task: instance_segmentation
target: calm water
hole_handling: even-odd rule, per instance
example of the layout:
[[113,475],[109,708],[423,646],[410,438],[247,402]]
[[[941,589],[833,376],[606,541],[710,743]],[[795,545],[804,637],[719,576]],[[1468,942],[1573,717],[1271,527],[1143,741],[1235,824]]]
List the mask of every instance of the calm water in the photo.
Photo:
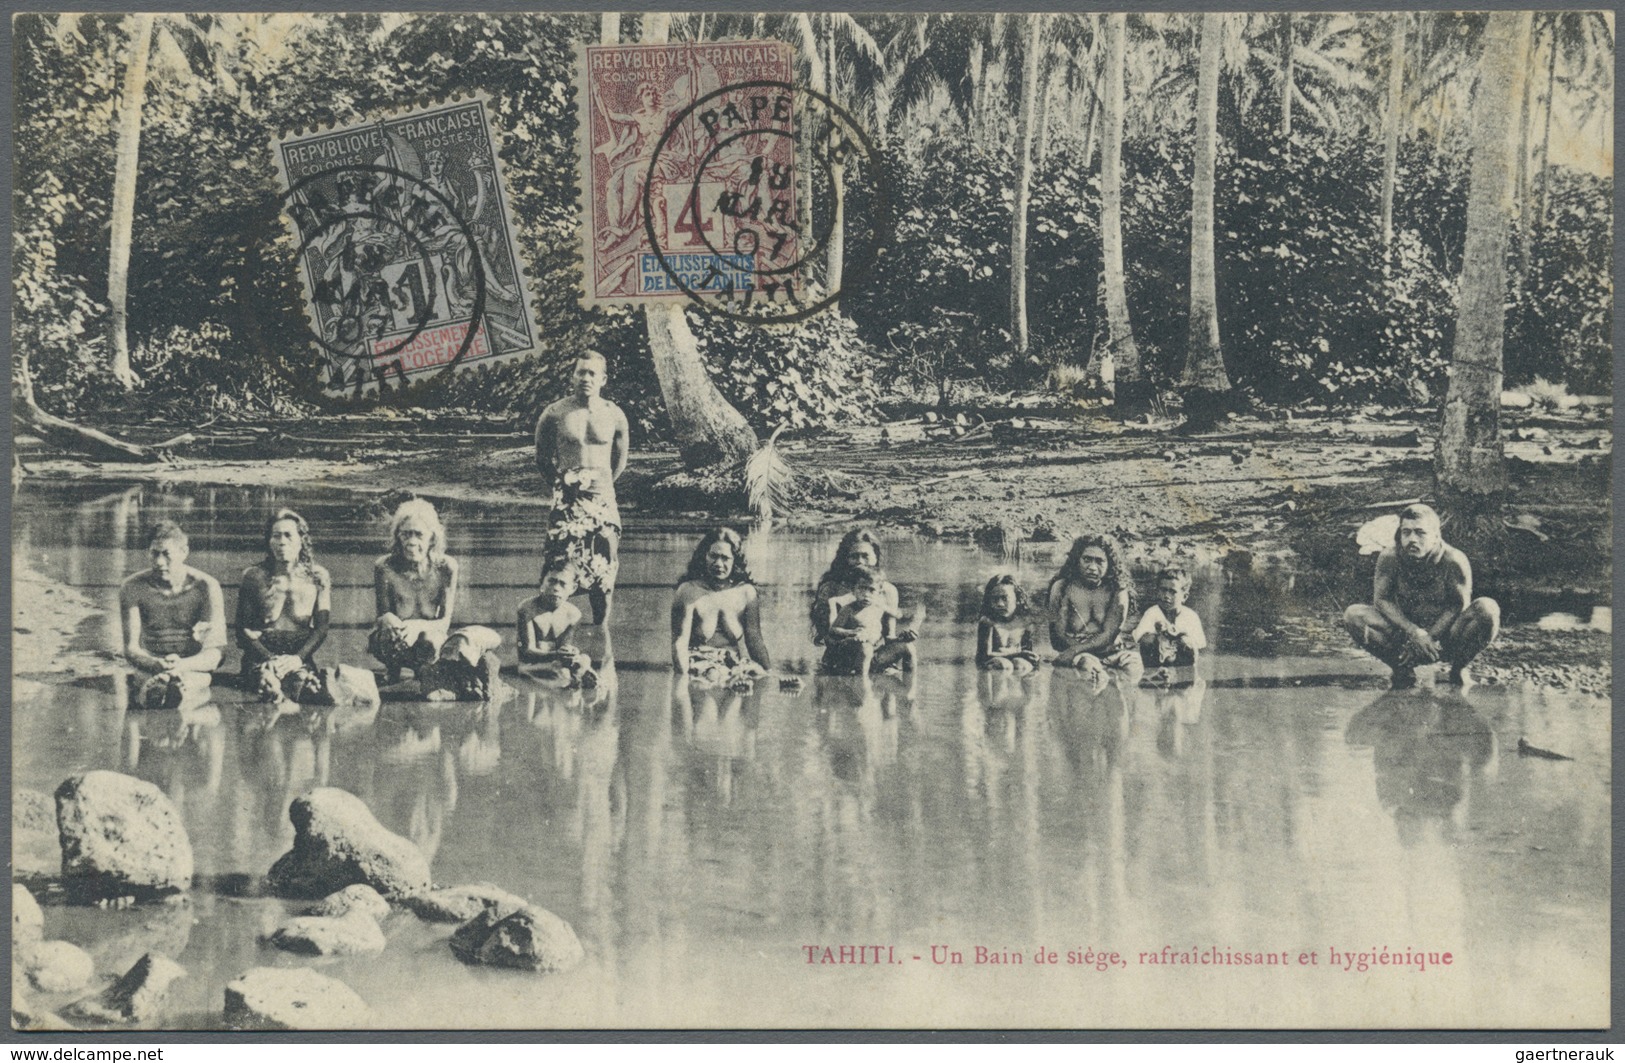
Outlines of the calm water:
[[[1605,699],[1494,688],[1383,694],[1380,666],[1349,653],[1327,625],[1344,603],[1315,598],[1316,586],[1199,573],[1192,599],[1216,645],[1198,686],[1172,691],[1092,687],[1070,673],[990,685],[970,664],[979,587],[1000,563],[967,547],[898,540],[885,553],[889,577],[928,609],[917,685],[812,681],[801,692],[705,693],[670,683],[667,604],[696,535],[634,524],[626,539],[613,633],[614,692],[599,705],[526,686],[497,707],[387,702],[379,714],[315,737],[299,719],[264,728],[257,708],[218,683],[212,708],[194,716],[125,713],[109,676],[50,676],[50,662],[25,661],[13,719],[15,785],[49,792],[70,772],[109,767],[153,780],[183,809],[196,853],[199,886],[190,905],[119,912],[49,907],[46,932],[91,948],[101,972],[119,972],[150,947],[170,952],[191,974],[175,986],[178,1025],[217,1025],[222,985],[250,966],[305,963],[256,942],[296,907],[258,894],[256,881],[291,843],[286,804],[312,785],[340,786],[364,797],[382,822],[423,847],[441,884],[487,881],[528,897],[572,922],[589,954],[577,971],[549,978],[463,967],[443,943],[448,931],[396,913],[383,956],[323,962],[394,1026],[781,1025],[1342,1026],[1607,1025],[1610,721]],[[220,577],[231,617],[238,573],[260,555],[259,530],[272,507],[294,504],[311,520],[319,558],[335,576],[334,632],[321,657],[362,664],[383,515],[363,500],[304,492],[28,487],[13,510],[17,558],[110,604],[121,577],[145,564],[141,530],[172,516],[192,534],[192,564]],[[511,661],[514,606],[532,588],[542,529],[539,509],[450,507],[443,512],[466,579],[458,620],[502,629]],[[775,661],[801,668],[814,660],[804,612],[835,535],[760,538],[749,545]],[[1328,951],[1383,951],[1452,952],[1451,967],[1333,969]],[[1287,967],[1147,965],[1141,953],[1179,951],[1289,954]],[[839,945],[882,945],[882,966],[808,964]],[[1039,590],[1059,558],[1023,556],[1018,573]],[[1519,737],[1573,761],[1519,758]],[[1099,969],[1088,950],[1121,953],[1127,964]],[[1024,963],[976,965],[976,948]],[[107,624],[93,623],[82,639],[112,643]]]

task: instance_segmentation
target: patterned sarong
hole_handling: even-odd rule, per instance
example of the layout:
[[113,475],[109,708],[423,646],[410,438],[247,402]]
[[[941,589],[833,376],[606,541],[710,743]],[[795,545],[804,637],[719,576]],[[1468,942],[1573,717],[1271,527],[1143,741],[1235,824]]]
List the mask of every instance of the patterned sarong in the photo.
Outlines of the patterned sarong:
[[579,577],[578,590],[613,590],[618,567],[616,550],[621,534],[621,520],[613,490],[613,483],[607,471],[583,468],[560,472],[555,483],[548,523],[544,567],[562,557],[574,563]]

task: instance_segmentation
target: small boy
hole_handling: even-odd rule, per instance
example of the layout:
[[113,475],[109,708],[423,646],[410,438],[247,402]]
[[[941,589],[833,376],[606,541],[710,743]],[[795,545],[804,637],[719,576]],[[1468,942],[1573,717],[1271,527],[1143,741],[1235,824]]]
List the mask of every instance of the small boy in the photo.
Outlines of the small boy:
[[1147,668],[1185,667],[1195,665],[1198,652],[1207,646],[1205,635],[1199,616],[1183,604],[1189,590],[1189,576],[1179,566],[1170,566],[1159,574],[1157,582],[1157,602],[1148,607],[1132,633],[1133,638],[1140,648],[1141,658]]
[[884,574],[874,570],[864,570],[853,580],[851,598],[831,600],[831,605],[836,611],[830,625],[821,670],[826,675],[867,675],[872,656],[884,641],[886,619],[889,614],[882,600],[882,588],[885,584]]
[[487,627],[472,625],[453,631],[440,648],[437,658],[419,672],[420,691],[426,701],[499,701],[507,691],[499,679],[500,662],[494,651],[500,646],[501,639],[498,633]]
[[518,654],[521,665],[530,667],[536,677],[564,688],[595,685],[597,676],[592,670],[590,657],[572,644],[571,635],[582,617],[580,610],[569,602],[578,585],[577,570],[571,562],[561,559],[549,565],[540,577],[537,595],[520,603],[518,610]]

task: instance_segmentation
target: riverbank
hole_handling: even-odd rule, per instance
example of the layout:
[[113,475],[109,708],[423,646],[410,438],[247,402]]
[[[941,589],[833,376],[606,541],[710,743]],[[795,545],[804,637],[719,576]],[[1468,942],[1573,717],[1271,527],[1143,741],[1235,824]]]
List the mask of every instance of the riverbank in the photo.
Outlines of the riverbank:
[[[1373,517],[1431,493],[1432,413],[1370,409],[1352,414],[1309,409],[1236,418],[1219,433],[1183,438],[1162,424],[1119,425],[1102,410],[1035,397],[1018,398],[958,419],[925,413],[780,446],[802,484],[796,507],[779,519],[791,529],[837,529],[861,522],[941,539],[971,540],[994,552],[1013,552],[1021,542],[1064,541],[1086,529],[1117,535],[1133,562],[1178,549],[1195,559],[1314,572],[1350,601],[1368,593],[1371,558],[1360,554],[1355,535]],[[1539,684],[1602,691],[1611,684],[1609,635],[1588,626],[1535,634],[1516,623],[1611,601],[1611,433],[1607,407],[1587,406],[1559,413],[1507,410],[1505,426],[1513,500],[1505,516],[1506,532],[1473,554],[1479,592],[1499,597],[1515,624],[1485,659],[1486,673]],[[429,497],[546,507],[526,431],[511,423],[445,413],[415,419],[382,410],[364,417],[310,417],[294,425],[248,424],[214,432],[168,466],[105,465],[49,455],[20,439],[25,475],[40,478],[341,489],[374,496],[410,490]],[[747,519],[742,492],[731,486],[703,493],[684,475],[675,452],[640,447],[635,452],[619,493],[627,514],[694,521]],[[38,658],[32,633],[18,632],[17,660],[50,659],[62,632],[41,626]]]

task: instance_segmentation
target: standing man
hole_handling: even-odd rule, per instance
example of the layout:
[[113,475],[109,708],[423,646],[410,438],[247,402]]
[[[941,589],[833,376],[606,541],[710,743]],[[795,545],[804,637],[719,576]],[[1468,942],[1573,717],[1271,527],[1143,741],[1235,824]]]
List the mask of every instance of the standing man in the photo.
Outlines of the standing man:
[[1494,640],[1499,631],[1499,604],[1487,597],[1473,598],[1471,567],[1466,555],[1443,541],[1439,516],[1431,507],[1417,503],[1402,510],[1393,548],[1383,549],[1376,564],[1372,605],[1350,605],[1342,620],[1355,642],[1392,668],[1395,689],[1416,685],[1415,667],[1445,661],[1450,667],[1448,682],[1457,686],[1467,684],[1466,665]]
[[621,525],[614,487],[628,460],[628,424],[622,409],[600,396],[607,377],[607,363],[601,354],[588,350],[577,359],[571,378],[571,393],[545,408],[535,430],[536,460],[545,482],[553,486],[552,507],[549,517],[544,568],[563,557],[573,562],[582,576],[578,589],[588,592],[595,624],[604,625],[609,617],[617,569]]
[[208,689],[212,670],[220,665],[226,641],[222,589],[216,579],[185,564],[190,549],[186,535],[175,522],[165,521],[156,526],[148,547],[151,566],[127,578],[119,589],[119,613],[124,657],[142,673],[131,686],[137,704],[151,708],[173,708],[183,695]]

